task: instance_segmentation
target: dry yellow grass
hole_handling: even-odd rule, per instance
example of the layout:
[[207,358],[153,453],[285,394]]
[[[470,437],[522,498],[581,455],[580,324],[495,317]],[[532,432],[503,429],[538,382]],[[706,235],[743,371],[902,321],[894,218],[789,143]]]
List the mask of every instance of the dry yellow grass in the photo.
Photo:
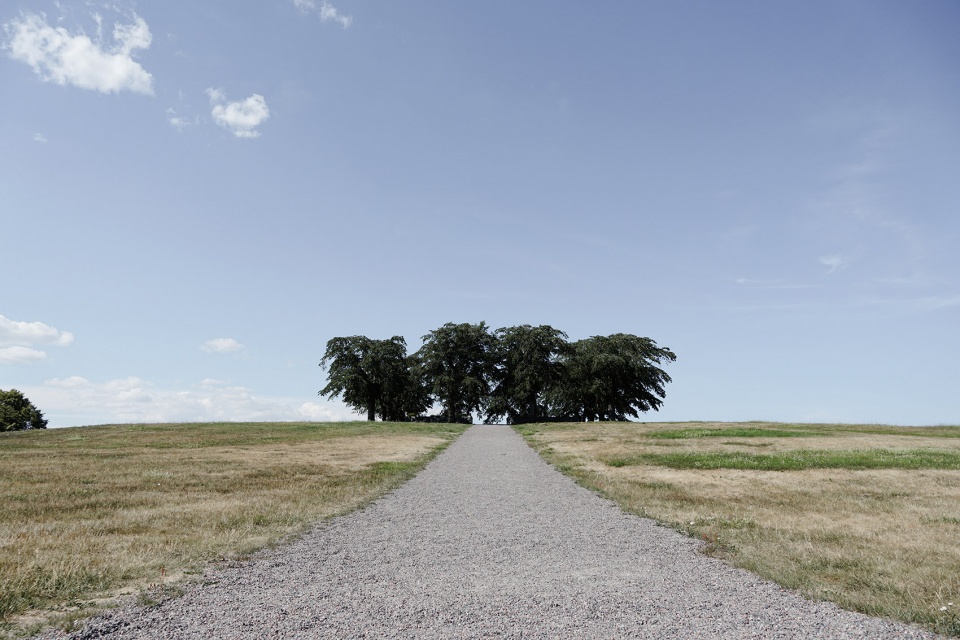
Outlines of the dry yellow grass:
[[79,617],[116,596],[165,586],[169,589],[213,560],[237,558],[300,532],[319,519],[354,509],[408,478],[465,428],[460,425],[388,424],[245,423],[241,424],[123,425],[0,435],[0,616],[6,620],[6,635],[17,635],[60,616],[60,624]]
[[809,435],[786,437],[706,437],[667,439],[651,437],[661,431],[685,429],[802,429],[781,425],[603,423],[586,425],[531,425],[519,428],[546,459],[585,484],[622,505],[626,510],[653,518],[706,541],[705,551],[816,599],[827,599],[857,611],[918,623],[943,633],[960,636],[960,469],[808,469],[796,471],[762,471],[731,469],[677,469],[645,463],[613,467],[606,462],[647,453],[682,452],[737,452],[749,454],[812,450],[868,452],[879,449],[891,451],[918,450],[960,453],[960,428],[912,430],[874,426],[814,425],[803,428]]

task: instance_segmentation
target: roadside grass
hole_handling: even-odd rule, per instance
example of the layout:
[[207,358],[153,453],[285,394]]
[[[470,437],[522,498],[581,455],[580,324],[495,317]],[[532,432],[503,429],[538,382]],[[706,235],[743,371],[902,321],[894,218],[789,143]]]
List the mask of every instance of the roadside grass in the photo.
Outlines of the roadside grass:
[[632,456],[611,458],[605,461],[609,466],[618,467],[644,464],[668,467],[675,469],[733,469],[779,471],[796,471],[810,469],[936,469],[960,470],[960,448],[956,451],[933,451],[922,449],[910,449],[895,451],[884,449],[867,449],[843,451],[804,450],[770,454],[758,454],[739,452],[701,452],[643,453]]
[[767,429],[755,427],[732,427],[730,428],[701,428],[679,429],[664,429],[650,433],[649,437],[659,439],[682,439],[712,437],[747,438],[752,437],[800,437],[812,435],[816,432],[809,431],[777,429],[773,428]]
[[239,560],[257,549],[274,545],[301,533],[318,520],[356,509],[409,479],[466,429],[466,425],[358,422],[354,423],[235,423],[116,425],[0,434],[0,637],[18,637],[55,624],[66,628],[123,595],[138,595],[145,604],[178,593],[180,583],[198,577],[210,562]]
[[[620,504],[626,511],[654,519],[705,542],[703,551],[816,599],[830,600],[848,609],[922,625],[939,633],[960,637],[960,462],[960,427],[889,427],[881,425],[791,425],[771,423],[598,423],[521,425],[516,428],[546,460],[587,487]],[[802,432],[785,437],[782,432]]]

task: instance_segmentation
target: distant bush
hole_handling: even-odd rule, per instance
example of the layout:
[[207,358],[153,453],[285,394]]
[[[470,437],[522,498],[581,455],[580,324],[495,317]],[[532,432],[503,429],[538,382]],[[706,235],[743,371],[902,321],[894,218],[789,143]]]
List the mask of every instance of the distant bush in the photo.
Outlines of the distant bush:
[[6,391],[0,390],[0,431],[14,431],[34,429],[46,429],[47,421],[39,410],[17,388]]

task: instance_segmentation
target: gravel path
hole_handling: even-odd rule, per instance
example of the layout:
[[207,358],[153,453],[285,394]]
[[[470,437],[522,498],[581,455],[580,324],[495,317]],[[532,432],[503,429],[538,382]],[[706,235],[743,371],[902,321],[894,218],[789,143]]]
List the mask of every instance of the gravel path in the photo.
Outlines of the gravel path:
[[262,554],[243,566],[218,570],[182,597],[152,608],[125,608],[92,620],[73,638],[480,638],[934,638],[915,628],[841,610],[830,604],[809,602],[751,574],[698,554],[697,542],[642,518],[630,516],[549,467],[507,426],[474,426],[412,481],[361,511],[323,523],[291,545]]

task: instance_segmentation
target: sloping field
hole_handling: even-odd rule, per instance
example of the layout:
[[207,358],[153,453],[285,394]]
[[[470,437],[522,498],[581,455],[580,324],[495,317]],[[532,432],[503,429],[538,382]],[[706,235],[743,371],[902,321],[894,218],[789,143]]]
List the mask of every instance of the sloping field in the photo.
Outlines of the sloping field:
[[238,423],[105,426],[0,434],[0,614],[6,634],[16,634],[53,620],[65,625],[121,594],[141,592],[146,599],[159,589],[175,590],[177,581],[200,572],[209,561],[234,559],[299,533],[318,520],[357,508],[411,477],[466,428],[462,425],[359,423]]
[[815,599],[830,600],[855,611],[917,623],[944,634],[960,635],[960,427],[909,428],[874,425],[810,425],[759,423],[605,423],[524,425],[517,429],[547,460],[584,485],[619,503],[625,510],[655,519],[708,542],[706,551]]
[[700,543],[670,529],[626,513],[551,468],[506,425],[474,425],[412,480],[365,508],[315,527],[288,545],[253,555],[247,562],[211,569],[181,596],[149,607],[127,605],[88,620],[73,633],[47,632],[41,640],[208,640],[215,637],[236,640],[335,638],[501,639],[528,640],[631,638],[653,640],[776,638],[784,640],[933,640],[935,636],[916,627],[840,609],[831,603],[815,602],[699,552]]

